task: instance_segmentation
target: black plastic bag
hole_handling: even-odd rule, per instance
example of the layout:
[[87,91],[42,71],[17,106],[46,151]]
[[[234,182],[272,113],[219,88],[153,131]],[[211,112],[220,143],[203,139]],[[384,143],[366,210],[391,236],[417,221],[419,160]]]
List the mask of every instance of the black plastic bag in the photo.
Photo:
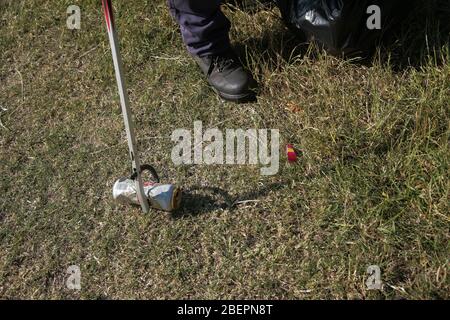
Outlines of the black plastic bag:
[[[407,5],[407,2],[403,0],[276,0],[284,19],[292,29],[301,33],[307,40],[316,42],[323,47],[329,52],[335,55],[344,55],[349,56],[366,54],[371,51],[381,37],[383,33],[387,32],[395,21],[395,19],[400,17],[399,12],[401,8],[401,4]],[[367,21],[372,15],[367,12],[370,5],[377,5],[381,10],[381,29],[369,29],[367,26]]]

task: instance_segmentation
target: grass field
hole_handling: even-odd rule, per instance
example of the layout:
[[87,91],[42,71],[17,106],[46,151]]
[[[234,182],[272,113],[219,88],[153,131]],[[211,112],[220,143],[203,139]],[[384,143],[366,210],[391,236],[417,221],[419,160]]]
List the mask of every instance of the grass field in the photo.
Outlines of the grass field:
[[[439,14],[432,13],[433,0],[413,14],[399,32],[398,40],[376,54],[368,64],[338,59],[310,47],[301,46],[283,24],[277,8],[249,10],[229,6],[223,9],[233,22],[232,39],[260,84],[259,100],[242,106],[220,101],[208,87],[193,61],[189,58],[163,0],[115,1],[116,16],[142,160],[157,167],[165,181],[179,183],[185,189],[183,209],[173,214],[152,211],[144,216],[139,208],[119,206],[112,201],[112,185],[117,178],[129,173],[129,159],[110,52],[100,1],[0,0],[0,298],[71,299],[160,298],[419,299],[449,298],[450,217],[449,212],[450,57],[448,36],[449,6],[442,0]],[[174,166],[171,160],[171,132],[178,128],[192,129],[195,120],[201,120],[206,128],[277,128],[281,134],[281,144],[292,143],[303,152],[297,164],[289,165],[283,153],[279,175],[262,177],[257,166]],[[369,265],[380,265],[384,287],[382,291],[368,291],[365,284]],[[66,29],[66,7],[77,3],[82,9],[81,31]],[[69,265],[80,266],[82,290],[68,291],[65,284]]]

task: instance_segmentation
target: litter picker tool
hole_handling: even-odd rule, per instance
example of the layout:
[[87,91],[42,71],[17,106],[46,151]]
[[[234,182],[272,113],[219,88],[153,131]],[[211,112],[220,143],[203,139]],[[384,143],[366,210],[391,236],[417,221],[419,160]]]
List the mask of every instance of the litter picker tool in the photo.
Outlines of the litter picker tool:
[[[137,148],[130,104],[123,72],[123,66],[118,41],[118,37],[115,25],[111,0],[102,0],[103,9],[106,21],[116,77],[119,93],[122,112],[127,137],[132,169],[131,177],[118,179],[114,185],[113,192],[114,199],[118,200],[119,202],[137,204],[141,206],[143,212],[147,213],[151,207],[166,211],[173,211],[179,207],[181,200],[181,192],[179,188],[173,185],[167,184],[160,184],[158,175],[153,167],[149,165],[141,165]],[[143,171],[149,171],[153,178],[152,182],[143,183],[142,175]]]

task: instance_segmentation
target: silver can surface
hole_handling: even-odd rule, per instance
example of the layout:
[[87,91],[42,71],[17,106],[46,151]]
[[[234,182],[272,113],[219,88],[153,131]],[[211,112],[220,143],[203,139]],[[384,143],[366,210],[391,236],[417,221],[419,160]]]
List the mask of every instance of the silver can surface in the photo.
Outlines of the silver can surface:
[[[181,202],[181,190],[176,186],[168,184],[162,184],[147,182],[144,185],[144,190],[147,198],[151,206],[156,209],[170,212],[178,208]],[[113,196],[116,201],[123,204],[129,204],[140,205],[137,197],[136,186],[136,181],[129,178],[120,178],[115,183],[113,189]]]

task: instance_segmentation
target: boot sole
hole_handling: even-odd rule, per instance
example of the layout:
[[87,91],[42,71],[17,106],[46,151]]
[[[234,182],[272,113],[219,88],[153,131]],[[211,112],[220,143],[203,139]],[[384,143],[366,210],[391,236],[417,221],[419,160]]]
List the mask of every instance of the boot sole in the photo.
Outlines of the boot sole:
[[227,94],[219,91],[217,89],[210,85],[210,86],[215,93],[219,95],[219,97],[226,101],[238,103],[245,103],[252,102],[256,101],[256,95],[255,93],[250,91],[242,94],[236,95]]

